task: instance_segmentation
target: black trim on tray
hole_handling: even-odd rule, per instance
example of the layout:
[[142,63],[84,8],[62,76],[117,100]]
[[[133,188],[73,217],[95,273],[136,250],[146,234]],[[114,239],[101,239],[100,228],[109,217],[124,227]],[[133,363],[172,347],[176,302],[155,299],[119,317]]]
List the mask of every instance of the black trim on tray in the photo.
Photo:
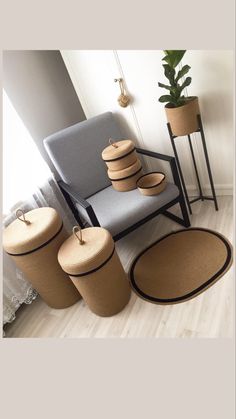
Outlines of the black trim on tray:
[[[182,229],[168,234],[162,237],[158,240],[153,243],[145,249],[135,258],[133,262],[129,273],[129,277],[131,285],[133,289],[139,296],[147,301],[155,303],[165,304],[172,303],[178,303],[183,302],[197,295],[202,291],[206,289],[218,279],[219,279],[226,269],[230,264],[232,257],[232,249],[228,241],[220,234],[216,232],[209,229],[203,228],[190,228],[186,229]],[[134,269],[140,257],[147,251],[158,243],[170,236],[176,234],[189,231],[190,230],[195,230],[206,231],[216,236],[221,239],[225,246],[227,250],[227,256],[224,264],[221,269],[208,280],[203,284],[194,290],[187,294],[180,297],[173,298],[167,299],[163,299],[150,296],[146,294],[136,285],[134,277]]]
[[132,150],[125,154],[119,157],[112,159],[106,160],[102,159],[106,162],[111,162],[119,160],[129,155],[135,151],[135,148],[132,149]]
[[116,181],[120,181],[125,180],[134,176],[139,173],[142,169],[142,166],[140,169],[131,175],[121,178],[117,179],[113,179],[109,178],[109,180],[116,182]]
[[97,267],[89,271],[83,273],[77,274],[71,274],[67,272],[66,272],[69,276],[74,277],[82,277],[93,273],[97,271],[107,264],[112,257],[115,251],[115,245],[114,245],[111,255],[101,264]]
[[[165,181],[166,177],[164,173],[163,172],[153,171],[148,173],[147,173],[143,175],[137,180],[136,184],[138,188],[143,189],[151,189],[155,187],[160,185],[161,183]],[[139,186],[138,184],[139,180],[151,174],[162,174],[164,176],[162,180],[159,182],[151,186]]]
[[41,245],[36,248],[35,248],[30,251],[25,252],[23,253],[15,254],[7,252],[6,253],[12,256],[22,256],[30,254],[38,250],[39,250],[47,245],[61,232],[63,227],[63,223],[62,223],[59,230],[58,230],[56,234],[47,241]]

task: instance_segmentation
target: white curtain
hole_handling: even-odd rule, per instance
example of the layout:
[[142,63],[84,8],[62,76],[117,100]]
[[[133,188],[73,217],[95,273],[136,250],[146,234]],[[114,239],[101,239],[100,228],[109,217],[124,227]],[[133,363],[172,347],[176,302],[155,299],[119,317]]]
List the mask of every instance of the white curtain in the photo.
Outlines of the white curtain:
[[[10,102],[4,91],[3,98],[3,203],[3,229],[15,219],[15,209],[20,208],[25,212],[35,208],[49,206],[57,210],[62,217],[65,228],[69,232],[76,223],[75,219],[66,202],[52,174],[40,154],[29,133]],[[29,282],[7,254],[3,251],[3,324],[11,322],[15,319],[16,312],[22,303],[29,304],[36,298],[37,294]]]

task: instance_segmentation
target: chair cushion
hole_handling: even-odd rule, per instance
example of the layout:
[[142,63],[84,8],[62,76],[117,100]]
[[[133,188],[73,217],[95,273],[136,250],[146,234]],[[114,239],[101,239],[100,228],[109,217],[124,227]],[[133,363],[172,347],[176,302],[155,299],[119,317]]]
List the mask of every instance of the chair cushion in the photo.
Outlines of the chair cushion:
[[111,111],[105,113],[69,127],[51,135],[44,140],[44,144],[47,152],[53,163],[59,175],[64,182],[71,186],[74,191],[78,192],[81,196],[85,198],[94,194],[100,190],[107,187],[110,183],[107,174],[106,166],[102,159],[101,154],[104,148],[108,145],[108,141],[110,137],[116,140],[122,139],[122,134]]
[[[158,195],[152,196],[145,196],[140,193],[138,189],[126,192],[119,192],[115,190],[110,186],[87,199],[87,200],[92,206],[101,226],[107,229],[114,236],[134,224],[146,217],[177,197],[179,193],[177,186],[171,183],[167,183],[165,190]],[[90,224],[90,221],[84,210],[82,210],[82,215]],[[81,213],[81,206],[77,204],[77,208]]]

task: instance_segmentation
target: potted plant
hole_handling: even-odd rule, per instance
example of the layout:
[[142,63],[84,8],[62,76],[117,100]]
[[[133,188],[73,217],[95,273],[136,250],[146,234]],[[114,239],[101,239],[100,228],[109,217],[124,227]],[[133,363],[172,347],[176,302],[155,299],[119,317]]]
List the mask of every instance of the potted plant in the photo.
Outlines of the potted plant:
[[167,119],[170,124],[173,135],[177,136],[181,136],[190,134],[198,129],[198,125],[197,116],[200,112],[199,108],[198,99],[196,96],[192,96],[186,97],[183,93],[184,88],[190,85],[192,78],[187,76],[181,84],[181,80],[190,70],[190,65],[185,65],[176,73],[176,68],[181,61],[186,51],[187,50],[164,50],[165,55],[163,59],[166,62],[163,65],[165,75],[169,82],[169,84],[158,83],[159,87],[164,88],[168,90],[168,94],[163,95],[159,98],[159,102],[166,103],[165,108]]

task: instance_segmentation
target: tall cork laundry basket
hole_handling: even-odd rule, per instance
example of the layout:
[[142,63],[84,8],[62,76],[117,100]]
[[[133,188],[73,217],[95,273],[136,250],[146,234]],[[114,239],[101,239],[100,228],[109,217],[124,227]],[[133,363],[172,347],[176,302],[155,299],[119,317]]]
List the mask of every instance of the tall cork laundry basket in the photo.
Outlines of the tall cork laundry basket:
[[68,236],[63,227],[62,221],[55,209],[48,207],[33,209],[25,214],[20,210],[17,211],[17,219],[12,222],[3,232],[3,245],[4,249],[12,258],[17,266],[26,276],[45,302],[52,308],[65,308],[70,306],[77,302],[81,297],[78,291],[61,268],[57,259],[57,254],[61,245]]
[[87,304],[91,311],[100,316],[111,316],[121,311],[129,301],[131,292],[127,276],[123,268],[116,252],[114,243],[110,234],[106,229],[99,227],[91,227],[81,230],[76,225],[73,230],[73,234],[64,242],[59,251],[58,256],[58,260],[65,273],[66,271],[79,291],[82,297]]
[[137,159],[137,155],[133,141],[129,140],[122,140],[115,142],[111,139],[109,141],[110,145],[103,150],[102,154],[102,158],[105,162],[109,170],[121,170],[135,163]]

